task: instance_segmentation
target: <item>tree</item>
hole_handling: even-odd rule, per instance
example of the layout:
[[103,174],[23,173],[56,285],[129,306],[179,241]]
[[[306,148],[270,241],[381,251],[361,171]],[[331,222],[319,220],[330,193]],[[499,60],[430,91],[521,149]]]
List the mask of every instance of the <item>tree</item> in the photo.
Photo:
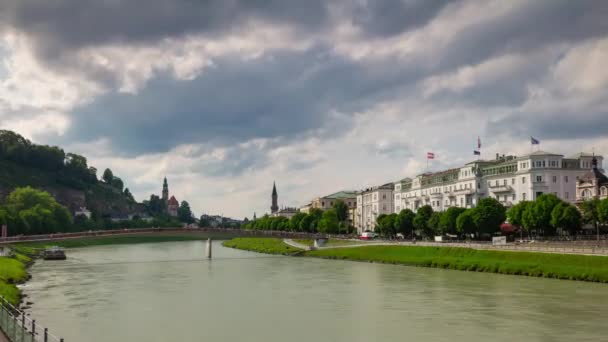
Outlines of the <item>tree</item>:
[[307,214],[306,213],[298,212],[293,216],[292,216],[290,220],[289,225],[291,231],[296,231],[300,230],[300,223],[305,216],[307,216]]
[[472,234],[476,233],[478,229],[477,228],[473,219],[473,209],[467,209],[457,217],[456,224],[456,229],[459,234],[464,235],[470,236]]
[[465,208],[455,207],[450,207],[442,214],[439,223],[440,233],[445,234],[456,234],[457,232],[456,219],[457,221],[458,216],[466,210]]
[[308,214],[301,219],[299,225],[299,230],[305,232],[315,232],[315,224],[314,226],[315,221],[315,217],[309,214]]
[[129,189],[130,188],[125,188],[123,192],[125,198],[131,202],[135,202],[135,200],[132,194]]
[[114,176],[111,183],[112,187],[113,187],[119,190],[119,191],[123,191],[124,185],[124,184],[121,178]]
[[554,208],[562,202],[558,197],[552,194],[541,194],[535,201],[528,205],[522,216],[522,221],[526,230],[542,230],[545,235],[551,235],[555,233],[555,227],[551,225],[551,214]]
[[203,214],[200,218],[199,221],[199,227],[203,228],[210,227],[211,225],[210,220],[209,222],[208,216]]
[[528,201],[522,201],[510,208],[507,212],[507,216],[508,222],[515,226],[522,227],[523,225],[523,215],[525,211],[529,206],[532,203]]
[[433,212],[427,223],[429,231],[431,234],[436,235],[441,235],[440,222],[442,215],[442,214],[438,212]]
[[551,225],[556,228],[559,228],[563,230],[568,231],[570,235],[575,235],[578,230],[582,227],[582,217],[580,213],[577,208],[570,204],[565,202],[563,202],[554,207],[551,217]]
[[334,234],[338,233],[338,226],[339,222],[337,213],[335,209],[327,209],[323,214],[321,219],[318,224],[318,231],[322,233],[330,234]]
[[500,226],[506,219],[506,208],[495,199],[489,197],[479,200],[477,206],[472,211],[473,220],[480,234],[492,234],[500,230]]
[[68,210],[57,202],[49,193],[29,187],[15,189],[7,198],[3,214],[12,234],[40,234],[51,233],[69,230],[72,224],[72,218]]
[[428,221],[431,217],[433,213],[433,208],[429,205],[424,205],[418,209],[415,217],[413,221],[414,227],[418,230],[422,231],[425,236],[431,236],[433,232],[429,229],[428,225]]
[[113,179],[114,181],[114,176],[112,172],[108,167],[104,172],[102,177],[103,181],[107,184],[112,184]]
[[596,211],[597,213],[597,218],[599,222],[605,225],[608,224],[608,198],[603,200],[602,200],[597,203]]
[[402,209],[395,219],[395,232],[403,234],[404,237],[409,235],[413,237],[413,232],[414,228],[413,221],[416,215],[409,209]]
[[341,200],[337,200],[333,205],[333,209],[335,209],[338,219],[339,222],[343,222],[347,221],[348,217],[348,207],[345,202]]
[[158,216],[162,214],[163,214],[165,208],[165,204],[159,196],[153,194],[152,196],[151,194],[149,201],[144,201],[144,204],[146,208],[146,211],[152,216]]
[[382,214],[378,216],[377,221],[376,228],[376,232],[381,235],[387,237],[392,237],[396,234],[395,227],[395,222],[398,216],[398,215],[393,213],[389,215]]
[[193,214],[187,201],[182,201],[179,208],[178,207],[177,215],[178,213],[178,218],[181,222],[189,224],[194,222]]

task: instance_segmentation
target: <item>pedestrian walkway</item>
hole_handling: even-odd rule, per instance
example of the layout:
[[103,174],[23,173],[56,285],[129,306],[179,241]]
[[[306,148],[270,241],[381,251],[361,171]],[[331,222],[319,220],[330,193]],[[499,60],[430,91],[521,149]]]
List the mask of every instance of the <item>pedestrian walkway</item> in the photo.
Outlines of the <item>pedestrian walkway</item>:
[[0,329],[0,342],[9,342],[8,338],[4,335],[4,334]]

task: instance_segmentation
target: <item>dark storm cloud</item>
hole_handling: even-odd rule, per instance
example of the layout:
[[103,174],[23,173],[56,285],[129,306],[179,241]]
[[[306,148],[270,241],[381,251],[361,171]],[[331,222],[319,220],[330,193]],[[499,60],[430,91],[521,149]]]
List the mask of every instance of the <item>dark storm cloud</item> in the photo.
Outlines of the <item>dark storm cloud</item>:
[[324,134],[337,136],[348,131],[350,116],[332,118],[331,111],[350,112],[363,108],[387,95],[382,92],[391,88],[401,77],[397,70],[384,65],[366,65],[326,54],[324,48],[311,49],[306,53],[278,53],[271,58],[263,58],[245,61],[237,58],[218,59],[213,68],[207,68],[200,77],[190,81],[177,80],[169,76],[156,77],[136,94],[109,93],[98,98],[92,103],[76,109],[72,114],[72,124],[62,139],[69,141],[84,141],[108,137],[116,150],[128,154],[165,151],[177,145],[187,143],[210,142],[221,145],[242,142],[252,138],[264,138],[285,137],[297,139],[307,132],[326,127],[343,127]]
[[206,33],[217,35],[241,25],[249,19],[257,19],[271,22],[286,23],[296,27],[304,27],[308,30],[322,28],[327,18],[327,9],[323,0],[292,1],[284,0],[118,0],[110,1],[88,0],[59,0],[49,1],[27,0],[1,0],[0,5],[0,22],[41,39],[36,42],[49,50],[69,49],[108,43],[127,43],[154,42],[165,37],[175,37],[193,33]]
[[424,25],[434,18],[445,5],[451,2],[457,2],[453,0],[371,0],[359,4],[354,8],[352,20],[353,24],[361,28],[364,33],[373,36],[389,36],[401,33]]

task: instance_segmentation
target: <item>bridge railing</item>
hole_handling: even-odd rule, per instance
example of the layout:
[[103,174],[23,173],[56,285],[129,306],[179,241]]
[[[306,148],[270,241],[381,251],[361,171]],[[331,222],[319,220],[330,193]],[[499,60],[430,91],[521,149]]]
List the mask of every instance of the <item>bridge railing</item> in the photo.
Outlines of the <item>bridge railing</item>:
[[0,296],[0,329],[5,336],[12,342],[63,342],[64,339],[51,334],[47,328],[42,326],[12,305],[4,298]]

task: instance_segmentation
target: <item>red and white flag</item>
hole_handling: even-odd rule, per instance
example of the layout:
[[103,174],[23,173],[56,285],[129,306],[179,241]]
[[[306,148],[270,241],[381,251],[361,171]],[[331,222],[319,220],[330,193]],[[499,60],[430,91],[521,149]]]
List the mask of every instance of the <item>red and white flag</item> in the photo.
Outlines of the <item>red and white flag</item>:
[[435,158],[435,154],[432,152],[427,152],[427,159],[433,159]]

